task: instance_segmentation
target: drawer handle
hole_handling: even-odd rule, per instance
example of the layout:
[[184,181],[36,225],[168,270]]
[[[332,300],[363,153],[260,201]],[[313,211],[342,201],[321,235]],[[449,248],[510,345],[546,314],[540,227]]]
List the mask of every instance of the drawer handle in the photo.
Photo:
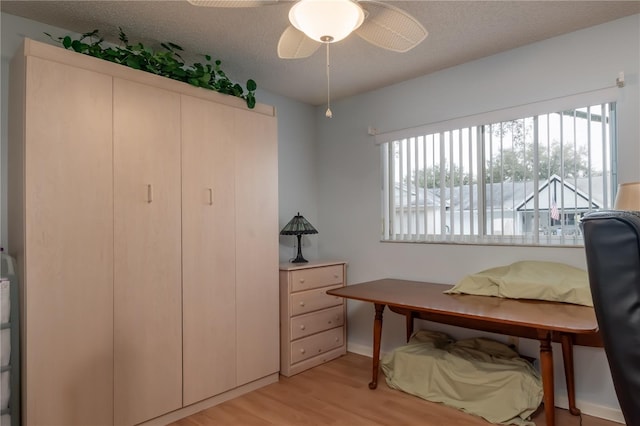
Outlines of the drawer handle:
[[300,348],[300,353],[303,354],[307,353],[306,352],[306,351],[303,347],[301,350]]
[[334,274],[334,278],[336,279],[340,277],[339,276],[338,274]]
[[305,325],[301,325],[300,328],[301,330],[305,330],[306,328],[306,326]]
[[305,306],[305,302],[303,301],[302,301],[299,303],[301,307],[304,307]]
[[305,281],[306,280],[302,278],[298,281],[300,281],[300,283],[304,283]]
[[332,324],[332,320],[328,320],[328,324]]
[[320,348],[318,348],[318,353],[322,352],[322,349]]
[[339,338],[336,337],[335,340],[337,342],[339,342]]

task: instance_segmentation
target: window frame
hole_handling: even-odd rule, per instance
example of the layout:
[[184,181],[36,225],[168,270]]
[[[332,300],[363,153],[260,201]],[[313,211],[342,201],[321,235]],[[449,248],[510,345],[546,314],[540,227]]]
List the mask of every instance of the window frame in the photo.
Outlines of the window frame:
[[[599,209],[611,208],[617,185],[617,90],[609,88],[597,91],[477,115],[439,122],[418,127],[376,135],[376,141],[381,147],[381,163],[382,183],[381,187],[382,203],[382,227],[380,237],[382,242],[422,243],[525,246],[550,247],[583,247],[582,235],[575,235],[571,238],[564,234],[556,238],[540,238],[536,235],[526,238],[521,235],[492,235],[488,230],[489,226],[485,217],[489,215],[488,210],[494,207],[488,204],[485,191],[489,182],[485,168],[486,163],[486,127],[513,120],[524,120],[530,117],[534,117],[533,161],[537,164],[540,141],[538,117],[560,114],[560,122],[563,122],[563,113],[568,110],[573,111],[575,120],[576,109],[585,108],[585,101],[590,109],[596,104],[607,107],[608,130],[605,136],[608,150],[603,161],[603,199]],[[476,133],[478,140],[478,152],[474,155],[469,154],[469,164],[474,164],[478,173],[478,181],[483,181],[485,185],[477,185],[477,228],[482,228],[479,235],[473,235],[474,228],[473,208],[469,210],[471,235],[457,234],[444,227],[463,225],[464,210],[457,210],[461,218],[459,223],[454,220],[454,209],[449,209],[444,202],[440,204],[440,233],[427,233],[427,207],[428,191],[415,185],[416,194],[412,192],[410,179],[405,179],[407,198],[420,197],[416,190],[423,190],[424,232],[404,232],[402,227],[399,233],[390,232],[394,221],[389,221],[398,205],[389,192],[391,188],[395,190],[399,184],[392,174],[389,158],[393,153],[392,144],[411,139],[426,139],[438,134],[440,142],[446,133],[463,132]],[[418,205],[407,202],[408,220],[417,222]],[[570,215],[576,212],[568,211],[565,216],[564,203],[558,206],[560,215],[566,227]],[[589,156],[589,198],[592,194],[591,185],[594,178],[590,171],[594,169]],[[536,174],[533,183],[534,194],[539,194],[541,183]],[[450,179],[450,191],[458,190],[462,200],[463,186],[453,186],[454,179]],[[441,177],[445,177],[444,157],[441,150],[441,159],[439,163]],[[536,197],[536,206],[533,210],[534,218],[538,218],[543,210],[538,207]],[[525,113],[521,118],[496,120],[499,117],[511,117]],[[408,170],[410,166],[412,153],[408,152],[406,159]],[[450,170],[454,169],[453,155],[449,156]],[[589,150],[591,150],[591,130],[589,130]],[[572,226],[578,228],[574,214]],[[592,123],[590,110],[587,125]],[[400,193],[405,190],[404,185],[397,189]],[[451,220],[448,225],[445,219],[448,214]],[[574,148],[578,136],[574,133]],[[550,177],[542,184],[550,184]],[[560,145],[561,151],[565,142],[561,140]],[[401,209],[403,196],[399,196]],[[566,178],[560,177],[564,186]],[[416,211],[412,217],[411,213],[413,207]],[[474,192],[469,188],[469,197]],[[539,219],[534,219],[535,224],[539,224]],[[416,157],[419,149],[414,148]],[[486,191],[490,197],[493,191]],[[492,149],[496,146],[491,140]],[[500,232],[504,232],[504,223]],[[526,114],[536,110],[534,114]],[[505,211],[503,206],[500,213]],[[577,184],[574,191],[578,191]],[[547,145],[551,143],[548,138]],[[448,200],[452,197],[444,197]]]

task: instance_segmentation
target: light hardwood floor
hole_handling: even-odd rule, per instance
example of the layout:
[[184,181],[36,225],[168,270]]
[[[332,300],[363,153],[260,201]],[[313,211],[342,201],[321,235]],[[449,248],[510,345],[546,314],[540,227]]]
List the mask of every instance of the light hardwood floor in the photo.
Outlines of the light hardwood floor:
[[[289,378],[281,376],[279,382],[265,387],[198,413],[172,424],[171,426],[292,426],[315,425],[350,426],[404,425],[427,426],[489,426],[485,420],[436,403],[432,403],[388,387],[381,372],[378,388],[373,391],[367,388],[371,376],[371,358],[349,353],[347,355]],[[577,426],[581,424],[579,417],[571,416],[568,411],[556,408],[556,426]],[[617,423],[582,415],[582,426],[621,426]],[[541,408],[533,419],[537,426],[547,426]]]

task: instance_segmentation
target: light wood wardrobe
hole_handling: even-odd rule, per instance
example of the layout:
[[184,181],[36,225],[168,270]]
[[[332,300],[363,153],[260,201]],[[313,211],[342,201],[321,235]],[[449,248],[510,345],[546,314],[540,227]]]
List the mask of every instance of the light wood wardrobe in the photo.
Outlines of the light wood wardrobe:
[[279,379],[278,314],[277,128],[274,108],[262,104],[249,111],[243,101],[27,39],[11,65],[9,150],[9,250],[18,259],[21,285],[23,422],[29,425],[129,425],[147,422],[163,424]]

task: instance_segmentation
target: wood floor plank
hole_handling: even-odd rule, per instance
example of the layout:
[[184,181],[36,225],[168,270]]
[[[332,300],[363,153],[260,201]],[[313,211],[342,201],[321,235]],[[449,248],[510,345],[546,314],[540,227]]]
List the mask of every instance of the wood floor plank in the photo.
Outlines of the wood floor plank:
[[[371,378],[371,358],[349,353],[340,358],[288,378],[282,376],[278,382],[200,412],[174,423],[170,426],[351,426],[484,426],[491,425],[483,419],[437,403],[430,402],[388,387],[383,379],[376,390],[369,390],[368,385]],[[556,409],[556,426],[621,426],[617,423],[584,415],[581,423],[579,417],[569,415],[568,410]],[[545,426],[544,413],[540,408],[533,418],[537,426]]]

